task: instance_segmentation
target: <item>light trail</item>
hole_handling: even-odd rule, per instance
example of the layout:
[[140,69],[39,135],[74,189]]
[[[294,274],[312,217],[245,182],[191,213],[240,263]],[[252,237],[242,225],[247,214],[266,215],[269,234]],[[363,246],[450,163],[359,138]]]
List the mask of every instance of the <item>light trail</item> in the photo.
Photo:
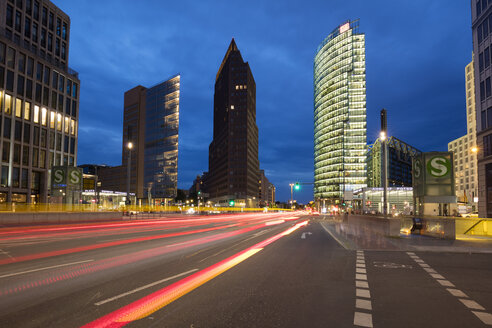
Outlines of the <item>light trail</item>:
[[34,281],[18,282],[12,286],[3,286],[0,290],[0,296],[13,295],[33,288],[50,285],[54,283],[77,278],[89,274],[141,261],[158,256],[170,253],[190,247],[209,243],[239,235],[265,227],[265,222],[261,224],[233,231],[220,233],[215,235],[194,239],[184,242],[168,245],[113,257],[109,259],[98,260],[93,262],[80,264],[69,268],[63,268],[57,271],[48,273]]
[[22,256],[13,258],[7,258],[0,260],[0,265],[23,262],[38,259],[86,251],[109,247],[123,245],[133,243],[167,238],[172,237],[181,236],[211,231],[228,228],[236,226],[235,224],[230,224],[230,225],[190,231],[179,232],[161,235],[141,237],[97,244],[83,246],[72,248],[27,255]]
[[113,328],[125,326],[133,321],[141,319],[155,312],[221,274],[259,252],[268,245],[300,228],[308,223],[306,220],[297,224],[283,232],[278,234],[240,252],[228,258],[164,288],[127,305],[98,319],[83,326],[82,328],[105,328],[109,327]]

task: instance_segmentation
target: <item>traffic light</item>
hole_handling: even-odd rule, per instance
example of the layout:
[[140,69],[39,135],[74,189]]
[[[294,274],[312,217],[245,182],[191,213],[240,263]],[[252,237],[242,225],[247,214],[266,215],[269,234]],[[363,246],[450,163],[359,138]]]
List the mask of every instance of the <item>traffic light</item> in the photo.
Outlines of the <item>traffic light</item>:
[[230,200],[229,202],[229,206],[234,206],[235,205],[235,201],[234,200]]
[[300,186],[298,182],[296,182],[294,187],[296,191],[297,190],[300,190]]
[[201,191],[198,191],[198,196],[202,195],[201,194]]

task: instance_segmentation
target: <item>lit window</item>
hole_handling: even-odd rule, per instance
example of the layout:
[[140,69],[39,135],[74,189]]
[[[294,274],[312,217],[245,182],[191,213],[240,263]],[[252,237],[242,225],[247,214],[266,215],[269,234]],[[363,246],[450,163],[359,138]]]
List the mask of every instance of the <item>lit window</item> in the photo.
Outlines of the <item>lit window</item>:
[[[30,104],[29,102],[25,102],[24,107],[24,119],[26,120],[30,120]],[[39,108],[38,109],[39,111]]]
[[70,133],[73,135],[75,135],[75,120],[72,119],[71,122],[70,129]]
[[15,105],[15,116],[17,117],[21,117],[22,115],[22,100],[18,98],[16,98]]
[[60,131],[62,130],[62,115],[58,113],[57,116],[57,130]]
[[65,117],[64,127],[64,131],[67,135],[69,133],[70,121],[71,120],[67,117]]
[[46,126],[47,122],[47,113],[46,108],[42,107],[44,108],[41,108],[41,124],[45,126]]
[[39,123],[39,106],[35,105],[34,108],[34,116],[33,120],[35,123]]
[[12,99],[10,95],[6,94],[5,97],[5,113],[7,114],[11,114],[12,112]]
[[234,109],[234,105],[231,105],[231,109]]
[[50,111],[50,128],[54,129],[55,127],[55,113],[54,111]]
[[239,88],[238,84],[237,86],[236,84],[235,89],[238,90]]

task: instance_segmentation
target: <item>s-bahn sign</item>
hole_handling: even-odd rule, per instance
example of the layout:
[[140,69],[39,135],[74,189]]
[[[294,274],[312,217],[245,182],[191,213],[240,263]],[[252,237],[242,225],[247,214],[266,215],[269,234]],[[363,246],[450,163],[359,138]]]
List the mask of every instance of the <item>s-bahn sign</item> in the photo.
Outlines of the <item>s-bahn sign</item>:
[[418,197],[433,196],[455,196],[454,183],[453,153],[449,152],[428,152],[417,155],[413,158],[412,167],[412,176],[414,192],[414,196]]
[[76,167],[64,166],[56,166],[52,168],[51,177],[51,183],[52,189],[63,188],[69,188],[73,190],[82,190],[83,176],[82,169]]

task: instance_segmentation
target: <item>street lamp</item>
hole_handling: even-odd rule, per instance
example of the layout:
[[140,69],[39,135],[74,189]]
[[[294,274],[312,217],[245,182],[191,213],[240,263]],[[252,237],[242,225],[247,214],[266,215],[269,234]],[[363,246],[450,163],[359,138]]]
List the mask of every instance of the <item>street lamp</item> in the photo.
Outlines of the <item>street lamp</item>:
[[381,130],[380,135],[380,136],[382,151],[383,179],[383,212],[384,216],[386,216],[388,211],[387,206],[387,191],[388,183],[387,185],[388,180],[387,177],[388,173],[387,162],[387,145],[386,138],[387,140],[386,132]]
[[127,199],[126,201],[127,205],[131,205],[130,194],[130,187],[131,167],[131,152],[133,147],[133,143],[132,142],[128,142],[127,146],[128,150],[128,154],[127,171],[127,194],[126,192]]
[[293,203],[293,188],[295,184],[294,183],[290,183],[289,186],[290,186],[291,196],[291,207]]

